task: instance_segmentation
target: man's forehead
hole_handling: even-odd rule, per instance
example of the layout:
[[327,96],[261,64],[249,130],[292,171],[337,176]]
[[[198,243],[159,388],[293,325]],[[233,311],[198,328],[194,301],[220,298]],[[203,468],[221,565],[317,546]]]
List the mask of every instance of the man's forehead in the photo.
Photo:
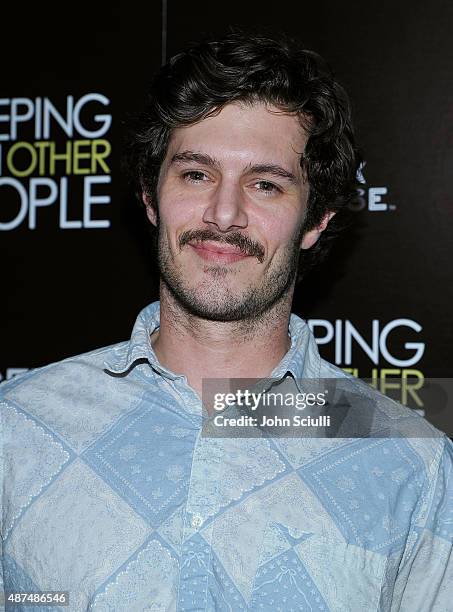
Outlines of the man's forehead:
[[[299,117],[294,114],[285,113],[276,107],[262,103],[248,104],[234,102],[225,106],[217,113],[189,126],[175,128],[171,135],[166,157],[167,163],[187,151],[214,159],[221,165],[223,161],[227,162],[230,158],[243,161],[245,165],[282,163],[291,164],[294,170],[298,165],[308,137],[301,124]],[[195,154],[191,159],[195,161]]]

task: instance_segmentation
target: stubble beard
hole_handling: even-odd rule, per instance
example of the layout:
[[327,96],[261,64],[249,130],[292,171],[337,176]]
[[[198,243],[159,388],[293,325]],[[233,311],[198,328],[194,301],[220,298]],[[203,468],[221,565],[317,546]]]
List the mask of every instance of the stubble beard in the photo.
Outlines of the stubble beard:
[[227,266],[216,265],[203,268],[207,278],[196,287],[190,286],[185,276],[173,259],[164,232],[159,224],[157,228],[157,256],[161,279],[166,288],[181,307],[192,315],[207,320],[225,322],[256,320],[286,299],[293,287],[293,283],[297,273],[300,251],[301,230],[282,252],[278,260],[273,262],[258,283],[251,283],[238,292],[233,292],[229,279],[234,277],[235,270]]

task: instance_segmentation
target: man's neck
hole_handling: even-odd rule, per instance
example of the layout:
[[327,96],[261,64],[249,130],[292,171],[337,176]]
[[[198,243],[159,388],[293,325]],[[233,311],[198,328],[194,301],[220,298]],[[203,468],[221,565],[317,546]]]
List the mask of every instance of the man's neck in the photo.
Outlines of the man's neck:
[[203,378],[260,378],[268,376],[288,351],[291,343],[288,334],[288,328],[292,299],[292,292],[268,311],[259,317],[242,321],[225,322],[211,321],[195,316],[182,307],[165,286],[161,286],[160,309],[160,328],[150,337],[155,352],[162,365],[177,374],[184,374],[192,388],[201,396]]

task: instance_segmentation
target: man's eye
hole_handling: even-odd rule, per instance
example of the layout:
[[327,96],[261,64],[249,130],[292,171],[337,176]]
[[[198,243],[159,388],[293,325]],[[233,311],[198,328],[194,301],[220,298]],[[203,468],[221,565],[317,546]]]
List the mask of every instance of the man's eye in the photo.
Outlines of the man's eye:
[[281,191],[276,185],[270,182],[266,181],[259,181],[254,184],[257,188],[257,190],[263,192],[267,194],[273,194]]
[[183,174],[183,178],[188,181],[191,182],[196,182],[194,183],[202,182],[207,179],[207,177],[203,172],[199,171],[188,171]]

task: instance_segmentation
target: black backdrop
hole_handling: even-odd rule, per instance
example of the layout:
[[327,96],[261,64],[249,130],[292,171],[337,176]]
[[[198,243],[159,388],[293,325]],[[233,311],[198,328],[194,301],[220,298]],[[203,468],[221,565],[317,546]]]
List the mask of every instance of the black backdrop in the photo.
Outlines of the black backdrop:
[[223,33],[230,25],[291,34],[326,58],[352,97],[357,137],[367,163],[362,171],[366,181],[354,212],[355,228],[339,242],[327,263],[315,270],[297,290],[293,311],[310,321],[324,357],[364,378],[384,379],[389,373],[419,377],[449,377],[451,364],[452,244],[451,235],[452,207],[453,46],[451,36],[453,12],[451,2],[410,0],[351,3],[319,0],[315,3],[232,1],[223,4],[200,1],[193,5],[164,0],[162,4],[107,6],[76,4],[63,15],[42,6],[2,9],[0,119],[0,225],[2,289],[0,376],[5,379],[20,371],[128,338],[138,310],[157,297],[156,271],[150,253],[147,221],[119,169],[124,118],[142,106],[149,77],[162,61],[202,35]]

